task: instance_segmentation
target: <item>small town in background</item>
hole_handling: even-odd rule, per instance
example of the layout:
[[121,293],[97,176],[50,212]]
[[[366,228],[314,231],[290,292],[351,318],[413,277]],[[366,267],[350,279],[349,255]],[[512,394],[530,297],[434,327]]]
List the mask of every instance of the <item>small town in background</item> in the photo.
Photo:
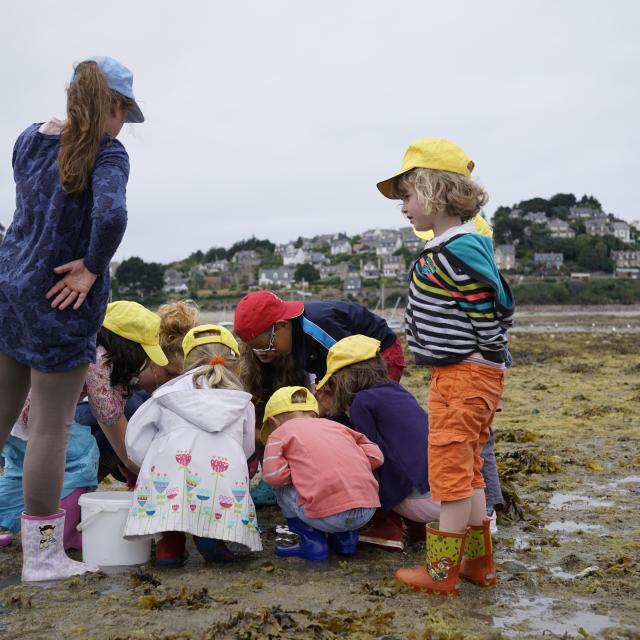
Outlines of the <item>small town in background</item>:
[[[197,301],[201,308],[219,311],[231,310],[239,298],[251,289],[272,289],[286,299],[335,298],[360,302],[373,310],[385,310],[388,318],[400,320],[406,298],[407,274],[424,245],[409,226],[399,229],[369,229],[352,236],[340,232],[306,238],[302,236],[282,244],[254,237],[235,243],[231,248],[217,247],[196,251],[185,259],[165,265],[133,257],[111,265],[114,298],[128,298],[152,305],[179,298],[189,298]],[[605,211],[596,197],[584,195],[579,200],[572,194],[557,194],[549,199],[533,198],[509,207],[499,206],[491,219],[496,263],[510,283],[518,304],[635,304],[640,302],[640,220],[628,223]]]

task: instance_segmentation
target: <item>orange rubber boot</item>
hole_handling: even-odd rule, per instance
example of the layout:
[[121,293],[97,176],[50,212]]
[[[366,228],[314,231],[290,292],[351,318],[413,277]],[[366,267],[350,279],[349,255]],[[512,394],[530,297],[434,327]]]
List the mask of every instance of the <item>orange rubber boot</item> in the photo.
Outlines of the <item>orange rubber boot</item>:
[[482,587],[492,587],[498,584],[493,559],[490,525],[491,521],[489,517],[485,517],[482,525],[476,525],[470,526],[465,544],[464,555],[460,571],[460,578]]
[[414,591],[421,591],[430,594],[459,596],[459,581],[458,576],[465,545],[465,533],[456,533],[444,532],[437,529],[438,523],[428,523],[426,530],[426,565],[415,568],[397,570],[395,574],[396,579],[412,587]]

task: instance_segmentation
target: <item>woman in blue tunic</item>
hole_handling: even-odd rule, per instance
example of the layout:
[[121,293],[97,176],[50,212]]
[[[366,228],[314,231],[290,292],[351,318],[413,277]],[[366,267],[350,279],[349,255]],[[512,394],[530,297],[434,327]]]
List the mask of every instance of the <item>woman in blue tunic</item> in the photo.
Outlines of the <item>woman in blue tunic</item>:
[[67,91],[67,120],[32,124],[18,138],[14,147],[12,162],[16,187],[16,211],[0,249],[0,451],[19,415],[30,389],[32,398],[28,424],[29,438],[24,465],[25,511],[22,515],[23,558],[22,580],[39,581],[63,578],[95,569],[66,557],[63,547],[64,512],[59,507],[69,431],[89,362],[95,362],[97,333],[101,325],[108,300],[110,262],[121,241],[126,225],[126,187],[129,171],[128,154],[116,138],[125,122],[142,122],[144,118],[134,99],[131,71],[110,57],[95,57],[77,64]]

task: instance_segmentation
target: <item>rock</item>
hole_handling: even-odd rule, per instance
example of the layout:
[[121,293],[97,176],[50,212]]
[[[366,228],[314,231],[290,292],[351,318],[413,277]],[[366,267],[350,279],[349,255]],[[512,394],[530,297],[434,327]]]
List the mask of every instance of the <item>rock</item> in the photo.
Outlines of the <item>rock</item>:
[[574,579],[579,579],[589,577],[596,574],[600,571],[600,567],[593,565],[595,566],[590,566],[586,568],[574,576]]
[[529,574],[529,568],[521,562],[513,560],[507,560],[502,563],[502,571],[508,573],[515,574],[513,575],[522,574]]

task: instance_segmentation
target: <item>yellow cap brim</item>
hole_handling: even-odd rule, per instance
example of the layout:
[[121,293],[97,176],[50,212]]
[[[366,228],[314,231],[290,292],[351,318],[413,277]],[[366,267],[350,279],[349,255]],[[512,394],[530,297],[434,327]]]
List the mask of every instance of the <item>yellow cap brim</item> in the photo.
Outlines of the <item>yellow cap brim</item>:
[[268,439],[271,434],[271,430],[269,426],[268,427],[268,422],[265,422],[261,428],[259,436],[260,440],[262,444],[266,445]]
[[435,236],[433,231],[432,230],[424,231],[417,231],[414,227],[413,231],[416,236],[421,239],[428,241],[434,238]]
[[318,382],[317,382],[315,387],[317,391],[318,390],[324,386],[328,381],[332,375],[333,373],[334,372],[329,372]]
[[141,344],[141,345],[145,352],[154,363],[160,366],[165,366],[168,364],[168,360],[165,354],[162,349],[159,345],[149,345]]
[[376,185],[381,194],[387,198],[393,200],[398,199],[394,192],[394,183],[399,177],[412,170],[412,169],[401,171],[393,176],[380,182]]

